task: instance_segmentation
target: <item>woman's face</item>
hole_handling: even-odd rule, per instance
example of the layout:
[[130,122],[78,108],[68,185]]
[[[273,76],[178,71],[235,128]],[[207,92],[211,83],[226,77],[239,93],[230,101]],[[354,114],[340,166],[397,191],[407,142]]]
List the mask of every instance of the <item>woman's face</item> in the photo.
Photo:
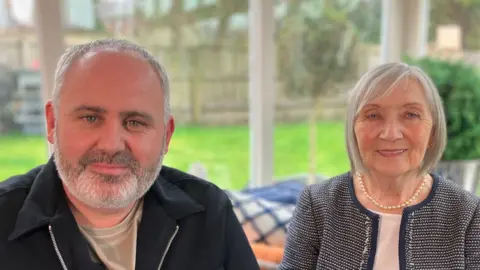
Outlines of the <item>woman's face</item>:
[[360,111],[355,121],[354,129],[361,157],[365,166],[368,170],[390,176],[398,176],[419,169],[432,136],[432,116],[423,90],[420,84],[414,80],[403,80],[388,95],[371,100]]

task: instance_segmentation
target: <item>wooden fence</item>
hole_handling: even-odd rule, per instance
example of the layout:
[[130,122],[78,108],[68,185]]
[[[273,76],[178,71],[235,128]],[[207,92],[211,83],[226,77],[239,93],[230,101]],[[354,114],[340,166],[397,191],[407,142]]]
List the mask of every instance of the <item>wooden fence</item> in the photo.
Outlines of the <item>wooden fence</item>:
[[[214,125],[235,124],[247,123],[249,115],[248,88],[248,51],[246,47],[226,47],[200,46],[185,48],[177,48],[153,46],[148,50],[156,55],[166,67],[171,81],[171,102],[172,110],[178,123],[190,123]],[[275,98],[276,102],[276,119],[280,122],[304,120],[308,117],[311,99],[307,97],[299,97],[293,98],[287,95],[281,78],[277,78]],[[0,56],[0,61],[15,68],[28,68],[27,63],[35,62],[37,52],[35,51],[36,45],[34,41],[0,43],[0,48],[11,47],[6,50],[10,56]],[[343,117],[345,99],[343,95],[325,96],[325,107],[321,117],[332,119],[338,119]],[[41,100],[39,100],[35,107],[41,106]]]

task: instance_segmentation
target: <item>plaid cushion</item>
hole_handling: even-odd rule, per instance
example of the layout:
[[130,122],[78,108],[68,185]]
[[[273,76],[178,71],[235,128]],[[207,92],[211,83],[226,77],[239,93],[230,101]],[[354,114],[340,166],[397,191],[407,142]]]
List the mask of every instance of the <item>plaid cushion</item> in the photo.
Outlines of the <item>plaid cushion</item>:
[[255,196],[269,201],[273,201],[285,204],[296,204],[299,196],[306,185],[302,181],[296,180],[286,180],[277,182],[271,185],[261,187],[251,188],[246,189],[242,190],[243,193],[250,194]]
[[264,243],[270,245],[278,245],[283,246],[285,242],[287,226],[292,217],[295,205],[271,201],[249,194],[237,191],[226,191],[232,202],[235,213],[246,233],[250,241],[258,243]]

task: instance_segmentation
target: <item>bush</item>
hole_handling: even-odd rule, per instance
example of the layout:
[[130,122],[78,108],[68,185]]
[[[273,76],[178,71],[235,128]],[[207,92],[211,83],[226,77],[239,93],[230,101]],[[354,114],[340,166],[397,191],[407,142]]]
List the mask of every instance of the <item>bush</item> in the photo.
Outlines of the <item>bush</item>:
[[447,124],[447,129],[448,139],[447,146],[442,159],[443,161],[466,160],[480,159],[480,76],[478,69],[461,61],[452,61],[436,59],[427,57],[419,59],[406,59],[407,63],[414,65],[422,69],[431,77],[435,84],[443,101]]

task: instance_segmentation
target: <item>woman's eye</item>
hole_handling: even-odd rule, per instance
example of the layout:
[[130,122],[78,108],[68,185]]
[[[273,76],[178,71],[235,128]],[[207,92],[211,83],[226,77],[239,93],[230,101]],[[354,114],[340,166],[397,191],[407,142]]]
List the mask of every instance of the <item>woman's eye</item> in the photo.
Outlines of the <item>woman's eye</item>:
[[407,112],[406,114],[407,118],[417,118],[420,116],[416,113]]

